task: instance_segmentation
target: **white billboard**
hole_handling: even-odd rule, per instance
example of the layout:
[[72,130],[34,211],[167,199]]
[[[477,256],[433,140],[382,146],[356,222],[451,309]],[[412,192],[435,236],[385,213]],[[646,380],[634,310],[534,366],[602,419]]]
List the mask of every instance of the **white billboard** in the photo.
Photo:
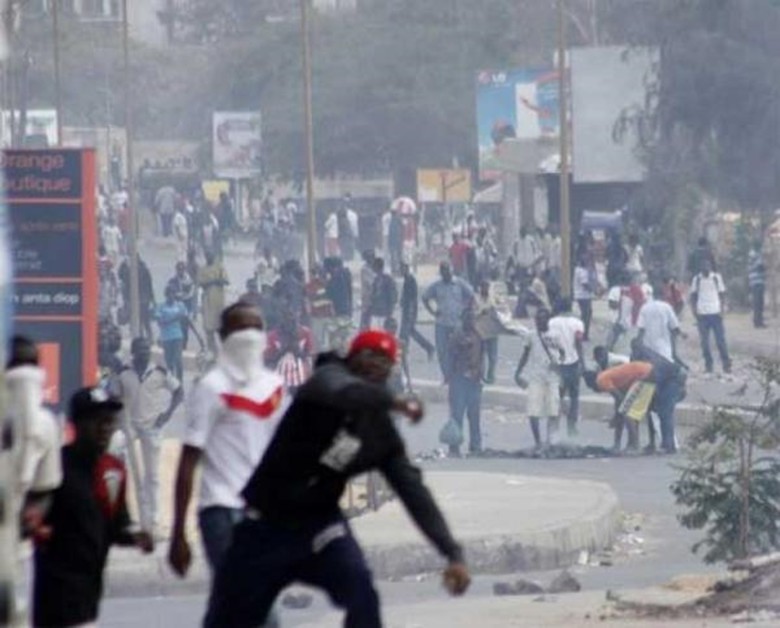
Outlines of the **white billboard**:
[[570,49],[573,133],[573,177],[575,183],[639,182],[643,180],[645,169],[637,155],[637,134],[629,129],[622,137],[615,133],[617,122],[623,114],[645,106],[646,86],[658,57],[657,51],[650,49],[628,49],[624,47],[609,47],[575,48]]
[[261,114],[257,112],[214,112],[213,117],[213,167],[215,175],[220,178],[237,179],[247,179],[262,173],[262,151]]

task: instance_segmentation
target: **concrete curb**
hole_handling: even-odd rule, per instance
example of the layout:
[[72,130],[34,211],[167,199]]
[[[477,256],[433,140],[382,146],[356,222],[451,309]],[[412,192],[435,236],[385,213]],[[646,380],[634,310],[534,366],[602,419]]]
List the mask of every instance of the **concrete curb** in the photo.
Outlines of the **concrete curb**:
[[[589,481],[572,482],[550,478],[533,478],[482,473],[436,472],[428,474],[429,484],[464,548],[467,560],[473,572],[479,574],[516,572],[552,569],[570,566],[576,563],[582,550],[596,551],[609,546],[618,535],[620,510],[617,496],[608,485]],[[415,529],[399,502],[392,502],[376,512],[351,520],[351,524],[373,571],[379,579],[393,579],[441,570],[444,561]],[[110,557],[105,589],[107,597],[161,596],[199,594],[208,591],[210,575],[201,551],[198,534],[189,534],[194,557],[191,572],[186,580],[179,580],[167,566],[167,543],[160,543],[153,557],[143,556],[134,549],[114,548]],[[496,500],[496,491],[509,491],[512,499]],[[456,493],[451,492],[464,481],[469,490]],[[522,517],[527,507],[532,509],[534,516]],[[539,510],[542,503],[549,503],[549,509]]]
[[[495,534],[488,532],[482,535],[459,537],[462,542],[466,559],[474,574],[514,573],[558,569],[576,564],[582,551],[594,552],[608,547],[615,539],[619,531],[620,506],[617,496],[608,485],[581,481],[582,489],[596,495],[596,502],[574,516],[568,516],[535,528],[531,527],[516,533]],[[432,547],[421,540],[415,543],[380,545],[365,545],[364,551],[374,573],[381,579],[393,579],[441,570],[443,560]],[[356,520],[355,526],[357,537],[361,537],[362,520]],[[545,484],[546,479],[534,478],[534,483]],[[453,527],[457,532],[459,528],[456,517]],[[561,481],[550,479],[550,485]],[[447,510],[445,501],[442,507]]]

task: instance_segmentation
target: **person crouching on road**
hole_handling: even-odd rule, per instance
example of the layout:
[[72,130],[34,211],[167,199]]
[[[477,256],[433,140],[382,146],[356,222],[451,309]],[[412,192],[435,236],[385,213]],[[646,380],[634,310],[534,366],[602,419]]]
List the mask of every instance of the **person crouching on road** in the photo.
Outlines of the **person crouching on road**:
[[241,495],[246,501],[245,517],[235,530],[232,544],[215,576],[204,625],[211,628],[257,626],[264,622],[278,594],[289,584],[299,580],[326,591],[337,606],[346,610],[345,626],[356,628],[377,628],[382,625],[379,599],[363,555],[338,504],[350,478],[377,468],[395,491],[414,520],[449,563],[444,573],[444,583],[452,594],[463,594],[471,582],[461,549],[452,536],[442,514],[421,479],[420,472],[409,462],[402,439],[393,424],[390,412],[397,411],[418,422],[424,413],[418,400],[393,397],[386,384],[397,358],[397,340],[386,332],[372,329],[359,334],[353,341],[345,360],[330,356],[314,372],[312,378],[300,388],[266,452]]
[[122,407],[121,401],[109,396],[102,388],[85,388],[76,392],[70,400],[70,418],[75,428],[75,441],[62,450],[63,482],[53,494],[52,505],[43,523],[51,529],[47,537],[38,541],[35,553],[33,625],[62,627],[83,626],[97,621],[103,589],[103,574],[111,545],[136,546],[146,554],[154,550],[153,538],[147,531],[134,532],[126,505],[126,471],[121,461],[106,453]]
[[[636,452],[639,448],[639,422],[648,414],[656,387],[652,383],[653,364],[643,361],[633,361],[615,366],[608,366],[608,354],[604,346],[594,348],[594,358],[601,371],[586,371],[583,376],[587,386],[596,392],[603,392],[611,394],[615,403],[614,416],[611,423],[614,431],[613,450],[617,453],[621,452],[623,432],[628,432],[627,451]],[[641,386],[647,382],[648,387]]]

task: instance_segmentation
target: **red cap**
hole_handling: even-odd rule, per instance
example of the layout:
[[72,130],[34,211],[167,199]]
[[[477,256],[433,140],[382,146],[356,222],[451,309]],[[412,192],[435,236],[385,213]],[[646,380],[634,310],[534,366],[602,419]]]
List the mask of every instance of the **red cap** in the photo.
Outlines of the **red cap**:
[[383,354],[395,363],[397,358],[398,350],[398,345],[395,336],[386,331],[378,329],[369,329],[358,334],[353,340],[350,346],[348,354],[351,356],[364,350],[368,350]]

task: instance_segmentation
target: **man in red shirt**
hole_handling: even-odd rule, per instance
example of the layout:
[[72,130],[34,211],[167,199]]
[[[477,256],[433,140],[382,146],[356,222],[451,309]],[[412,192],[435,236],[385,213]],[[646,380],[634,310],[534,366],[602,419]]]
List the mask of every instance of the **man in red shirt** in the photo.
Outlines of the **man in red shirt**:
[[452,237],[453,242],[449,249],[449,254],[451,266],[453,271],[456,276],[463,278],[467,277],[468,265],[468,254],[470,248],[468,242],[464,241],[459,234],[453,233]]

